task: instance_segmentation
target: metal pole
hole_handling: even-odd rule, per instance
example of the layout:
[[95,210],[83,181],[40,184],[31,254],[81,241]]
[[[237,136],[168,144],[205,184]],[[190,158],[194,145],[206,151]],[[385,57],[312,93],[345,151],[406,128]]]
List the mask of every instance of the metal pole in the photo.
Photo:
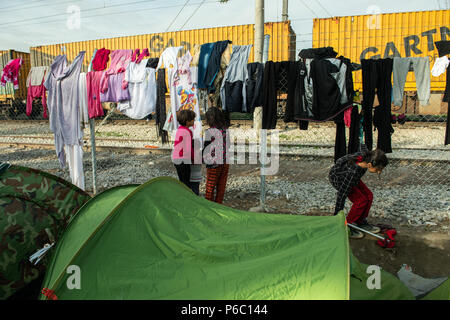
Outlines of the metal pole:
[[264,0],[255,0],[255,32],[254,55],[254,61],[262,63],[263,53],[264,31]]
[[96,166],[96,153],[95,134],[95,121],[92,117],[89,121],[90,121],[90,126],[91,146],[92,163],[93,181],[93,194],[95,195],[97,192],[97,185]]
[[[92,119],[89,119],[90,128],[91,148],[92,167],[93,181],[93,194],[95,195],[97,192],[97,186],[96,165],[96,154],[95,133],[95,122],[94,118],[90,118]],[[88,68],[88,72],[91,71],[92,63],[93,60],[97,51],[97,49],[95,49],[92,56],[90,64]]]
[[282,20],[283,22],[288,20],[288,0],[283,0],[282,15]]
[[[255,0],[255,40],[254,57],[254,61],[262,63],[263,61],[264,37],[264,0]],[[261,132],[260,136],[261,140],[260,157],[261,164],[260,173],[260,203],[261,211],[265,211],[265,194],[266,196],[265,183],[264,166],[266,159],[267,137],[265,132]]]

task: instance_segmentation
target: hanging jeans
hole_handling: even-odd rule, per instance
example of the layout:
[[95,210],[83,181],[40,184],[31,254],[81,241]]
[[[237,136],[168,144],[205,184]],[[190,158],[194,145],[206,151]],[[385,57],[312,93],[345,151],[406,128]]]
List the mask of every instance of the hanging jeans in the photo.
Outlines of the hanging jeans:
[[402,106],[403,102],[403,94],[406,80],[411,64],[413,66],[416,82],[417,92],[420,103],[423,106],[428,105],[431,94],[430,87],[430,65],[428,57],[415,57],[403,58],[395,57],[393,64],[393,101],[395,106]]
[[[381,59],[377,60],[361,59],[363,83],[363,100],[362,104],[363,110],[363,123],[365,135],[365,142],[368,149],[371,150],[373,146],[372,125],[372,111],[375,95],[375,90],[377,90],[377,94],[381,109],[379,109],[387,114],[380,116],[381,122],[388,121],[390,124],[391,114],[391,94],[392,90],[391,79],[393,63],[393,59]],[[392,152],[390,142],[390,130],[379,130],[378,135],[378,148],[382,150],[386,153]],[[383,144],[387,141],[389,141],[388,145]],[[384,124],[379,126],[384,128]]]
[[447,68],[447,72],[446,76],[447,80],[446,83],[446,87],[443,99],[444,102],[448,102],[447,122],[446,123],[445,141],[444,145],[450,144],[450,64]]

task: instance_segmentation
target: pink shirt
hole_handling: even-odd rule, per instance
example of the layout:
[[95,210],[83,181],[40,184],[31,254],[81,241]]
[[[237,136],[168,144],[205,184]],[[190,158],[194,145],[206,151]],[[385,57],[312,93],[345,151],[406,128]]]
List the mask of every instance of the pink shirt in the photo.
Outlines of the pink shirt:
[[88,96],[88,114],[90,119],[96,117],[103,116],[104,114],[100,98],[100,81],[103,75],[104,71],[91,71],[86,74],[87,98]]
[[[191,131],[189,128],[180,125],[177,130],[175,139],[174,144],[174,148],[172,154],[172,159],[187,159],[191,158],[192,162],[194,158],[194,151],[192,141],[193,136]],[[191,154],[189,156],[189,149]],[[187,151],[186,153],[183,151]]]
[[108,83],[109,83],[108,79],[110,75],[122,73],[123,78],[122,79],[122,87],[123,89],[127,88],[127,83],[124,79],[124,73],[128,65],[132,58],[132,54],[133,54],[132,50],[114,50],[111,54],[111,63],[109,69],[105,71],[100,82],[100,91],[105,94],[108,89]]
[[12,60],[4,67],[0,81],[0,84],[5,87],[7,82],[12,82],[15,90],[19,90],[19,83],[18,79],[19,75],[19,71],[23,61],[21,58],[17,59]]
[[97,51],[95,56],[92,62],[92,69],[95,71],[102,71],[106,69],[107,68],[107,64],[109,60],[110,50],[103,48]]
[[46,120],[48,118],[47,111],[46,89],[44,85],[43,84],[36,86],[29,86],[27,91],[26,116],[30,116],[32,111],[32,107],[33,99],[36,98],[41,98],[43,109],[43,116]]

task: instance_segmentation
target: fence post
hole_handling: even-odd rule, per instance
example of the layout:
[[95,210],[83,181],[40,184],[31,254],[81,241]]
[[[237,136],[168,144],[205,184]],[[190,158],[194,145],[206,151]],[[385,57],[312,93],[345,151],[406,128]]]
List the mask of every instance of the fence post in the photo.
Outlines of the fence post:
[[[95,133],[95,122],[94,118],[90,118],[89,120],[90,128],[91,148],[92,169],[93,179],[92,184],[93,182],[93,194],[95,195],[97,192],[97,186],[96,165],[96,154]],[[90,63],[88,67],[88,72],[90,72],[92,67],[92,63],[98,49],[94,49],[94,50]]]
[[89,121],[90,125],[91,146],[92,163],[93,183],[93,194],[95,195],[97,192],[97,186],[96,167],[96,153],[95,134],[95,121],[92,117]]

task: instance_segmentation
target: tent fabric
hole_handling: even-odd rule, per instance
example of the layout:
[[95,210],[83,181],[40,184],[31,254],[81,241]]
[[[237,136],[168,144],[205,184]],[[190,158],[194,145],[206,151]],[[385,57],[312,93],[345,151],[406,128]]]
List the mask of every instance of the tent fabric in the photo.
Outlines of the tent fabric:
[[450,279],[449,279],[443,283],[435,289],[433,290],[420,300],[450,300]]
[[46,244],[59,239],[65,227],[71,218],[90,197],[87,193],[70,183],[56,176],[34,169],[13,165],[1,164],[0,179],[0,299],[5,299],[13,294],[44,273],[46,265],[46,259],[42,260],[36,265],[31,264],[28,259],[34,253]]
[[[229,300],[278,299],[349,299],[349,245],[344,215],[318,217],[247,212],[234,209],[200,198],[178,181],[171,178],[164,177],[154,179],[140,186],[126,186],[114,188],[96,196],[80,209],[54,250],[43,285],[54,293],[58,299],[168,299],[172,300],[223,299]],[[73,280],[73,275],[66,272],[71,265],[79,266],[80,288],[69,289],[67,283]]]

